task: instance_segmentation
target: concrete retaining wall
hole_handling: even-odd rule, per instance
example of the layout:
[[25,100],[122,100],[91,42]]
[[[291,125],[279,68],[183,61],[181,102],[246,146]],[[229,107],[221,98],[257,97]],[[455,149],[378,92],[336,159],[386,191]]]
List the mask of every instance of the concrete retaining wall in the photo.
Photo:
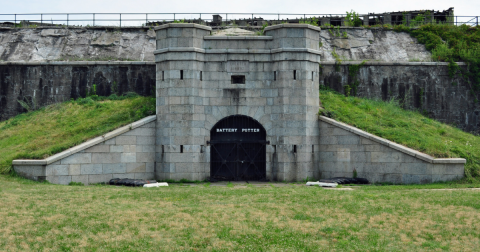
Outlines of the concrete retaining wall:
[[[157,146],[166,150],[163,155],[157,157],[157,170],[162,171],[163,179],[178,179],[186,173],[193,174],[195,179],[202,180],[210,177],[209,151],[200,152],[210,139],[210,131],[216,123],[227,116],[236,115],[244,115],[256,120],[263,126],[267,134],[266,140],[277,148],[267,148],[266,179],[294,181],[314,176],[312,148],[318,142],[318,125],[316,116],[319,108],[318,86],[319,42],[320,28],[301,24],[294,25],[284,24],[265,28],[265,36],[209,36],[211,28],[206,26],[187,24],[170,24],[157,27],[157,49],[154,53],[157,67]],[[232,76],[243,76],[245,81],[241,84],[232,84]],[[182,146],[189,146],[189,153],[178,153]]]
[[57,184],[68,184],[71,182],[81,182],[86,185],[96,183],[107,182],[113,178],[150,179],[155,179],[154,171],[155,153],[155,116],[150,116],[134,123],[118,129],[100,137],[88,141],[80,145],[43,160],[14,160],[13,165],[16,172],[20,175],[38,181],[47,180],[52,183]]
[[[463,77],[457,76],[451,79],[448,74],[448,63],[438,62],[406,62],[402,63],[376,62],[366,62],[359,70],[356,78],[359,83],[356,96],[366,98],[388,101],[396,98],[406,109],[417,110],[428,115],[429,117],[448,124],[454,125],[465,131],[480,134],[480,103],[475,101],[480,99],[480,93],[472,94],[471,86]],[[336,67],[334,62],[322,62],[321,68],[320,85],[324,85],[344,94],[345,85],[351,85],[354,81],[354,77],[349,76],[349,65],[357,65],[362,62],[345,62]],[[465,63],[458,63],[460,67],[466,68]]]
[[372,183],[379,182],[389,182],[397,184],[428,183],[453,180],[463,178],[464,174],[464,165],[467,160],[460,158],[437,159],[425,154],[376,136],[370,134],[353,127],[322,116],[319,117],[320,137],[320,168],[321,178],[344,177],[352,177],[355,168],[359,177],[366,178]]
[[95,84],[98,95],[107,96],[114,94],[120,95],[130,91],[147,96],[154,92],[155,80],[155,68],[154,63],[138,62],[56,62],[42,63],[0,62],[0,121],[5,120],[27,110],[19,104],[18,100],[22,100],[31,105],[32,110],[51,104],[67,101],[81,97],[85,97]]
[[[13,160],[14,170],[21,176],[38,181],[46,180],[56,184],[67,184],[73,181],[87,184],[106,182],[113,178],[158,179],[165,179],[165,171],[155,169],[155,152],[158,158],[168,158],[171,164],[168,168],[171,174],[170,179],[202,180],[209,175],[210,146],[203,146],[199,149],[188,145],[183,146],[183,153],[173,146],[165,146],[161,149],[155,151],[155,116],[151,116],[121,128],[43,160]],[[425,154],[368,133],[326,117],[319,116],[319,145],[314,145],[314,153],[311,145],[298,145],[297,154],[285,145],[267,145],[267,172],[273,175],[274,180],[278,180],[275,173],[281,172],[288,168],[283,164],[300,165],[296,162],[311,155],[315,163],[314,169],[311,173],[315,179],[338,177],[352,177],[355,168],[359,177],[367,178],[371,182],[389,182],[399,184],[426,183],[459,179],[464,177],[464,165],[467,160],[460,158],[437,159]],[[312,175],[302,174],[306,176],[294,178],[300,180]]]

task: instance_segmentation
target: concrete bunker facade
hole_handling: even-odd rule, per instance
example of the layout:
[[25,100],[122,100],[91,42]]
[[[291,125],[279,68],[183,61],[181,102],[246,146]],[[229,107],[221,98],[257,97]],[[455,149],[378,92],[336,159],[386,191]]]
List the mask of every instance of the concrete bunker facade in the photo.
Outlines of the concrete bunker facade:
[[155,64],[156,70],[156,115],[148,117],[42,160],[13,160],[15,172],[25,177],[36,180],[46,180],[58,184],[77,182],[88,184],[106,182],[113,178],[193,180],[248,180],[297,181],[309,178],[351,177],[355,169],[359,177],[367,178],[370,182],[419,183],[454,180],[464,176],[465,159],[437,159],[323,116],[318,116],[319,104],[320,55],[319,46],[319,27],[303,24],[283,24],[265,27],[265,36],[211,36],[211,27],[195,24],[167,24],[155,28],[156,34]]
[[[252,147],[258,149],[265,148],[264,165],[261,172],[266,175],[256,179],[283,180],[293,181],[316,176],[315,158],[318,157],[318,145],[319,135],[317,115],[319,106],[318,90],[319,86],[319,36],[320,28],[309,25],[299,25],[283,24],[265,28],[265,36],[210,36],[211,27],[194,24],[168,24],[156,28],[157,44],[155,55],[157,78],[157,132],[156,136],[157,152],[157,176],[161,179],[177,179],[186,178],[194,180],[213,178],[217,175],[211,173],[215,162],[211,157],[222,156],[227,163],[223,165],[224,169],[231,169],[237,179],[247,179],[237,173],[245,174],[238,163],[250,161],[254,157],[238,157],[244,152],[241,146],[222,144],[211,141],[211,131],[216,123],[230,116],[242,116],[258,122],[266,132],[266,139],[262,146]],[[247,137],[260,134],[259,127],[242,127],[234,123],[225,129],[219,129],[218,138],[227,141],[242,133]],[[218,153],[224,148],[233,148],[232,152],[237,151],[237,147],[241,153]],[[238,164],[228,163],[229,159]]]

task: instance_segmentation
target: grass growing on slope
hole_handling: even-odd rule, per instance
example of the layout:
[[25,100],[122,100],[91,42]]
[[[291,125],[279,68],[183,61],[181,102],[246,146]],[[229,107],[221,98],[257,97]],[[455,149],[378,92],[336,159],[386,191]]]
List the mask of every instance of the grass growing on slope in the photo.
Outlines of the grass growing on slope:
[[439,158],[465,158],[467,161],[465,172],[467,178],[472,182],[480,179],[480,137],[462,131],[454,127],[447,125],[426,117],[417,112],[405,110],[400,107],[397,101],[393,100],[389,102],[378,101],[354,97],[346,97],[333,91],[321,90],[320,97],[323,107],[320,112],[324,115],[354,126],[368,132]]
[[4,122],[0,122],[0,173],[7,173],[11,171],[11,160],[22,158],[29,159],[41,159],[62,151],[92,138],[108,132],[114,129],[155,113],[155,99],[151,98],[135,96],[128,97],[118,97],[114,95],[108,98],[92,96],[74,101],[51,105],[32,112],[21,114]]
[[[459,74],[469,83],[473,93],[480,91],[480,26],[472,27],[464,24],[459,26],[443,24],[427,24],[421,26],[417,29],[412,29],[403,25],[396,26],[393,30],[400,32],[409,32],[413,37],[417,38],[420,43],[425,44],[427,50],[431,50],[433,60],[440,61],[450,62],[449,67],[449,73],[450,77]],[[468,66],[466,71],[462,70],[455,62],[464,61]]]

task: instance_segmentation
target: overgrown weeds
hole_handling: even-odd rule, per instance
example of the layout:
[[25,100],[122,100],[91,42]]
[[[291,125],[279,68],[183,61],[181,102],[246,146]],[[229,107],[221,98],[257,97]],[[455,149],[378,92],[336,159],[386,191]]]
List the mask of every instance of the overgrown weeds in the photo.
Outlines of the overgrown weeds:
[[315,26],[319,26],[318,22],[320,21],[317,18],[313,17],[314,18],[310,18],[300,19],[299,22],[301,24],[307,24]]
[[[398,32],[408,32],[420,42],[426,46],[426,49],[432,51],[432,59],[435,61],[449,62],[449,76],[453,77],[458,74],[469,84],[473,94],[480,92],[480,26],[472,27],[464,24],[459,26],[444,24],[424,24],[415,29],[405,25],[399,25],[392,28]],[[461,69],[455,62],[465,62],[467,66],[466,70]]]
[[359,18],[359,14],[352,10],[351,11],[351,12],[346,11],[345,24],[347,26],[356,27],[360,27],[363,23],[363,21]]

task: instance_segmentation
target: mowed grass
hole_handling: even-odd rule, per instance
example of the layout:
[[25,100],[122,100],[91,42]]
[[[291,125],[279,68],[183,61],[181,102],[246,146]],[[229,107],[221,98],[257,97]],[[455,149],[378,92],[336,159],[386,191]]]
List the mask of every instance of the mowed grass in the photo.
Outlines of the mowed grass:
[[332,91],[320,90],[320,99],[323,107],[319,113],[356,127],[368,132],[433,156],[437,158],[464,158],[468,161],[465,166],[465,172],[467,180],[471,182],[480,182],[480,137],[467,133],[449,125],[442,123],[424,116],[418,112],[405,110],[401,108],[397,101],[386,102],[354,97],[347,97]]
[[41,159],[57,153],[122,126],[144,117],[155,113],[155,99],[137,96],[128,98],[112,96],[113,100],[100,97],[86,98],[75,101],[51,105],[32,112],[21,114],[6,121],[0,122],[0,173],[6,173],[11,171],[12,160],[21,158],[30,159]]
[[26,250],[82,251],[314,251],[477,251],[480,247],[480,189],[442,190],[421,190],[422,186],[365,186],[349,190],[329,190],[317,187],[308,187],[298,184],[267,185],[262,187],[233,185],[221,187],[207,184],[192,186],[173,185],[160,188],[138,188],[107,186],[65,186],[39,183],[3,175],[0,180],[0,250],[9,251]]

